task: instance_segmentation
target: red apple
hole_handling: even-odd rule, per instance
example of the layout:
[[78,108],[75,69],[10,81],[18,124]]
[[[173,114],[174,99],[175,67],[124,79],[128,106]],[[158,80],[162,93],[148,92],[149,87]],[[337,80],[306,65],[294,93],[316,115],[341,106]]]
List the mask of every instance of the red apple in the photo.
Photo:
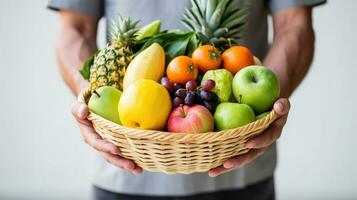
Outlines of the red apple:
[[208,109],[201,105],[193,105],[191,106],[185,105],[176,108],[172,111],[169,117],[168,122],[168,131],[178,133],[200,133],[209,132],[214,130],[214,119]]

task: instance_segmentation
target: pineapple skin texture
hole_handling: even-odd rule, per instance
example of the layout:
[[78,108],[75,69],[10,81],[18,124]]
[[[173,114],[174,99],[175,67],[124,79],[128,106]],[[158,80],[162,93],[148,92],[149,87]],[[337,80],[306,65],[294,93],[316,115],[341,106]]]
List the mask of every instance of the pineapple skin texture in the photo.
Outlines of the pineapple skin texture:
[[100,87],[108,85],[108,86],[112,86],[122,91],[123,89],[123,81],[126,70],[127,67],[133,58],[133,55],[129,47],[121,47],[121,48],[111,45],[101,50],[95,58],[93,64],[90,69],[90,76],[89,80],[90,84],[90,88],[92,91]]

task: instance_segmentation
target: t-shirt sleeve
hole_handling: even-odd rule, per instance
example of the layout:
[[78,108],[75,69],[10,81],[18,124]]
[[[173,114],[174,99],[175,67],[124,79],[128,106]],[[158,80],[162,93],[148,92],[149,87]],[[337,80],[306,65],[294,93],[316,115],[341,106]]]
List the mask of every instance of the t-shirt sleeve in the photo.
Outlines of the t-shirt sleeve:
[[268,6],[271,13],[290,8],[302,6],[312,6],[310,7],[321,5],[327,2],[326,0],[269,0]]
[[57,11],[63,9],[65,9],[84,14],[90,15],[98,18],[102,17],[103,13],[103,9],[104,5],[103,4],[103,0],[48,0],[47,8]]

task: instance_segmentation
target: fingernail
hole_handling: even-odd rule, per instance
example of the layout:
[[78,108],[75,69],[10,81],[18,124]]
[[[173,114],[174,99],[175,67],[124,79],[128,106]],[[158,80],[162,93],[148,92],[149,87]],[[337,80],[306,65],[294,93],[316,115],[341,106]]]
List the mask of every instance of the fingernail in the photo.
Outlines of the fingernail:
[[229,169],[233,167],[233,163],[229,162],[225,163],[223,165],[224,168]]
[[118,155],[120,154],[115,150],[111,150],[111,154]]
[[217,175],[218,174],[211,173],[207,174],[211,177],[216,177]]
[[117,148],[113,148],[111,151],[111,153],[116,155],[120,155],[120,150]]
[[133,164],[127,164],[129,165],[125,168],[129,171],[130,171],[134,169],[135,169],[135,165]]
[[284,105],[280,102],[277,103],[277,108],[280,112],[284,112]]

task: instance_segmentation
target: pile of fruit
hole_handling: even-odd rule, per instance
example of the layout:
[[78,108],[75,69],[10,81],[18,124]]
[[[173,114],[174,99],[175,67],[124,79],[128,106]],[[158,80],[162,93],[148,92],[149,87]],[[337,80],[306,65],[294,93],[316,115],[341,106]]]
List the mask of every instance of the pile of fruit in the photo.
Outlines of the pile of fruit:
[[261,62],[252,53],[248,48],[238,45],[243,32],[247,13],[247,7],[235,7],[235,0],[220,0],[204,1],[192,0],[192,8],[185,11],[183,22],[188,31],[176,30],[160,31],[160,21],[155,21],[138,30],[137,26],[138,22],[125,18],[119,17],[119,23],[113,23],[111,42],[107,47],[99,51],[88,60],[81,71],[82,76],[89,80],[92,94],[88,102],[90,111],[118,124],[128,127],[149,130],[157,130],[178,133],[199,133],[236,128],[252,122],[265,116],[272,108],[273,104],[280,95],[279,81],[273,72],[268,68],[261,66]]

